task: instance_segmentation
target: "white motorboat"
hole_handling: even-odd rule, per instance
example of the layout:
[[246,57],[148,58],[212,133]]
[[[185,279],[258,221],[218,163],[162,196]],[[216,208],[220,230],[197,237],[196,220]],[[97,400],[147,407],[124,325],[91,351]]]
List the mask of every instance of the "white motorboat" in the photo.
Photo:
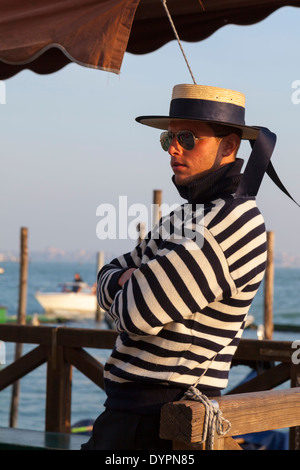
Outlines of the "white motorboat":
[[73,283],[69,282],[69,283],[60,284],[57,292],[46,292],[38,291],[35,293],[35,297],[47,314],[59,314],[65,318],[70,317],[78,316],[78,315],[86,317],[95,315],[97,308],[97,302],[96,298],[95,287],[91,287],[84,283]]

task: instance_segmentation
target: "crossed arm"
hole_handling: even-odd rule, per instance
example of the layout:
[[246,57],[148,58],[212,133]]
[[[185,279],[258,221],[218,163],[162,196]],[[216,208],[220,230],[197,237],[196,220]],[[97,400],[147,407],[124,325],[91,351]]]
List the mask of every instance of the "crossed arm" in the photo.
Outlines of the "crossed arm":
[[201,249],[190,251],[190,241],[180,244],[173,243],[166,248],[161,250],[154,258],[143,264],[125,262],[124,257],[118,259],[103,268],[98,281],[98,298],[102,307],[108,311],[114,321],[119,332],[125,331],[133,335],[156,335],[168,323],[173,321],[180,322],[183,317],[190,317],[193,313],[202,311],[209,303],[232,294],[237,289],[229,273],[227,262],[220,248],[212,236],[207,235],[210,239]]
[[132,274],[135,270],[137,268],[128,268],[127,270],[122,273],[118,281],[119,286],[122,287],[124,287],[123,286],[127,280],[129,280]]

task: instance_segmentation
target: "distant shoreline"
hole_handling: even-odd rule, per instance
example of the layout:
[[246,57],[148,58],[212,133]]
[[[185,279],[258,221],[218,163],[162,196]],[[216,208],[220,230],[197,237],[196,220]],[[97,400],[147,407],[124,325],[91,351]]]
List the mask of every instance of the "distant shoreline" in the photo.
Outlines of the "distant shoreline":
[[[61,262],[64,263],[89,263],[93,264],[97,262],[97,252],[89,252],[82,250],[66,252],[66,251],[52,249],[51,251],[34,251],[30,253],[29,258],[30,263],[34,262],[57,263]],[[276,268],[285,268],[300,269],[300,255],[295,255],[284,253],[277,253],[275,256],[274,263]],[[19,255],[11,250],[7,252],[0,252],[0,265],[9,262],[19,262]],[[113,252],[104,252],[106,263],[116,256]]]

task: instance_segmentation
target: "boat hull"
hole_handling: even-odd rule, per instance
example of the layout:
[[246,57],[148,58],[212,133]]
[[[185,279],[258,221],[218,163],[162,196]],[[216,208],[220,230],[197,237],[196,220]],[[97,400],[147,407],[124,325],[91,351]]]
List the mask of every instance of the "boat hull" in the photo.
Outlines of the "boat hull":
[[35,297],[40,304],[43,308],[46,313],[62,313],[66,316],[73,316],[85,314],[85,316],[90,315],[95,315],[97,308],[97,304],[96,295],[88,293],[81,292],[75,293],[71,292],[65,293],[50,292],[46,293],[40,292],[35,293]]

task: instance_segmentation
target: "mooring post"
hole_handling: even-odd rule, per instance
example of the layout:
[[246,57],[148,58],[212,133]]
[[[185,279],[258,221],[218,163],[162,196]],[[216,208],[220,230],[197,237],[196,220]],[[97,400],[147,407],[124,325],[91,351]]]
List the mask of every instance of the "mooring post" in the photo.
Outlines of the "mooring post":
[[[104,253],[103,251],[99,251],[97,255],[97,268],[96,279],[98,274],[98,273],[100,270],[104,265]],[[98,303],[97,299],[96,302],[96,319],[95,317],[96,322],[98,322],[102,321],[104,313],[104,311],[103,311]]]
[[141,242],[145,237],[146,231],[146,227],[144,222],[141,222],[137,224],[138,239],[138,243],[142,243]]
[[264,306],[264,319],[265,339],[272,339],[274,327],[273,322],[273,303],[274,281],[274,232],[270,231],[267,234],[267,260],[265,278]]
[[162,201],[162,190],[154,190],[153,193],[153,217],[152,226],[155,226],[158,222],[161,216],[161,212],[160,208]]
[[[28,228],[21,228],[20,253],[20,269],[19,292],[19,300],[17,320],[17,324],[26,324],[26,316],[27,294],[28,270]],[[13,384],[12,393],[10,415],[10,427],[17,427],[18,412],[18,408],[20,391],[20,382],[19,380]],[[16,343],[15,352],[15,360],[22,356],[23,345],[22,343]]]

